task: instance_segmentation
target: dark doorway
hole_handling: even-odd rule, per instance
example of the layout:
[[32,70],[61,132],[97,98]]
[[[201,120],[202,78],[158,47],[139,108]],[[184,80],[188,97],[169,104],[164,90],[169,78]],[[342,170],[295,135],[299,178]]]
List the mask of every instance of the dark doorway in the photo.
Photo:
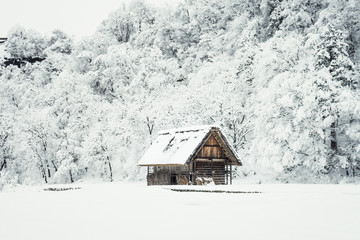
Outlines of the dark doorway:
[[171,185],[177,185],[178,183],[177,184],[177,179],[175,174],[171,174]]

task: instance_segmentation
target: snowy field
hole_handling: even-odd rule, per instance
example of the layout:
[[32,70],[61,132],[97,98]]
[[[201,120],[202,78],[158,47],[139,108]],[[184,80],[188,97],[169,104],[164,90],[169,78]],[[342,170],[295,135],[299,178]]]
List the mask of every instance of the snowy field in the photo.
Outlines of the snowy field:
[[191,187],[186,188],[198,190],[214,190],[252,192],[257,191],[262,193],[220,193],[198,192],[178,192],[169,190],[170,186],[160,187],[148,187],[143,183],[110,183],[105,184],[84,184],[55,186],[66,188],[81,188],[76,190],[60,191],[43,191],[50,186],[38,187],[23,187],[0,192],[0,240],[45,239],[155,239],[227,239],[296,239],[343,239],[360,239],[360,185],[246,185]]

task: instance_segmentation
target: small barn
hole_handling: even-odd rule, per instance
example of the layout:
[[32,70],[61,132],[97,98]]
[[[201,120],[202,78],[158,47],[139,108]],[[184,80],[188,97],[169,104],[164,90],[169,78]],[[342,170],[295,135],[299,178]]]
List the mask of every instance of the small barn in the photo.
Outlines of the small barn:
[[189,184],[200,185],[207,181],[212,181],[216,184],[232,184],[232,178],[233,166],[241,166],[242,163],[234,150],[219,128],[214,126],[202,126],[196,127],[173,129],[159,132],[158,136],[140,160],[138,164],[140,166],[147,167],[147,181],[148,185],[182,185]]

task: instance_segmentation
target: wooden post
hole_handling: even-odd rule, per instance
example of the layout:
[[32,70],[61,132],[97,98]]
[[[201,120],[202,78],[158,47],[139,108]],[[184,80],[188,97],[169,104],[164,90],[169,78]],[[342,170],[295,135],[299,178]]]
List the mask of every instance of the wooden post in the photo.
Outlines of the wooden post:
[[188,166],[187,164],[187,168],[188,170],[187,169],[188,175],[188,185],[189,185],[191,178],[190,163]]
[[196,180],[197,176],[196,171],[196,160],[194,160],[193,165],[194,163],[193,168],[194,175],[193,177],[193,181],[196,185]]
[[228,166],[225,161],[225,173],[226,181],[226,185],[228,185]]
[[169,185],[172,185],[172,170],[170,166],[168,166],[169,173],[170,177],[169,175],[170,181]]
[[216,184],[215,181],[213,169],[213,160],[211,157],[210,161],[211,159],[211,177],[214,183],[215,184]]
[[150,185],[149,178],[149,173],[150,169],[149,171],[150,166],[147,166],[147,185],[149,186]]
[[232,185],[232,166],[230,162],[230,185]]

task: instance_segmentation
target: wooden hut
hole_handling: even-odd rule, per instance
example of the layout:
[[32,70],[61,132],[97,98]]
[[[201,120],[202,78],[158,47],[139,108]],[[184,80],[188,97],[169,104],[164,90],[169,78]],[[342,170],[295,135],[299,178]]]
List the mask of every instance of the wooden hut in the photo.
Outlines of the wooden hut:
[[212,181],[216,184],[232,184],[232,176],[233,166],[241,166],[242,164],[236,153],[218,127],[210,126],[201,126],[197,127],[174,129],[160,132],[156,139],[140,160],[138,166],[147,166],[147,181],[148,185],[175,185],[192,184],[197,185]]

